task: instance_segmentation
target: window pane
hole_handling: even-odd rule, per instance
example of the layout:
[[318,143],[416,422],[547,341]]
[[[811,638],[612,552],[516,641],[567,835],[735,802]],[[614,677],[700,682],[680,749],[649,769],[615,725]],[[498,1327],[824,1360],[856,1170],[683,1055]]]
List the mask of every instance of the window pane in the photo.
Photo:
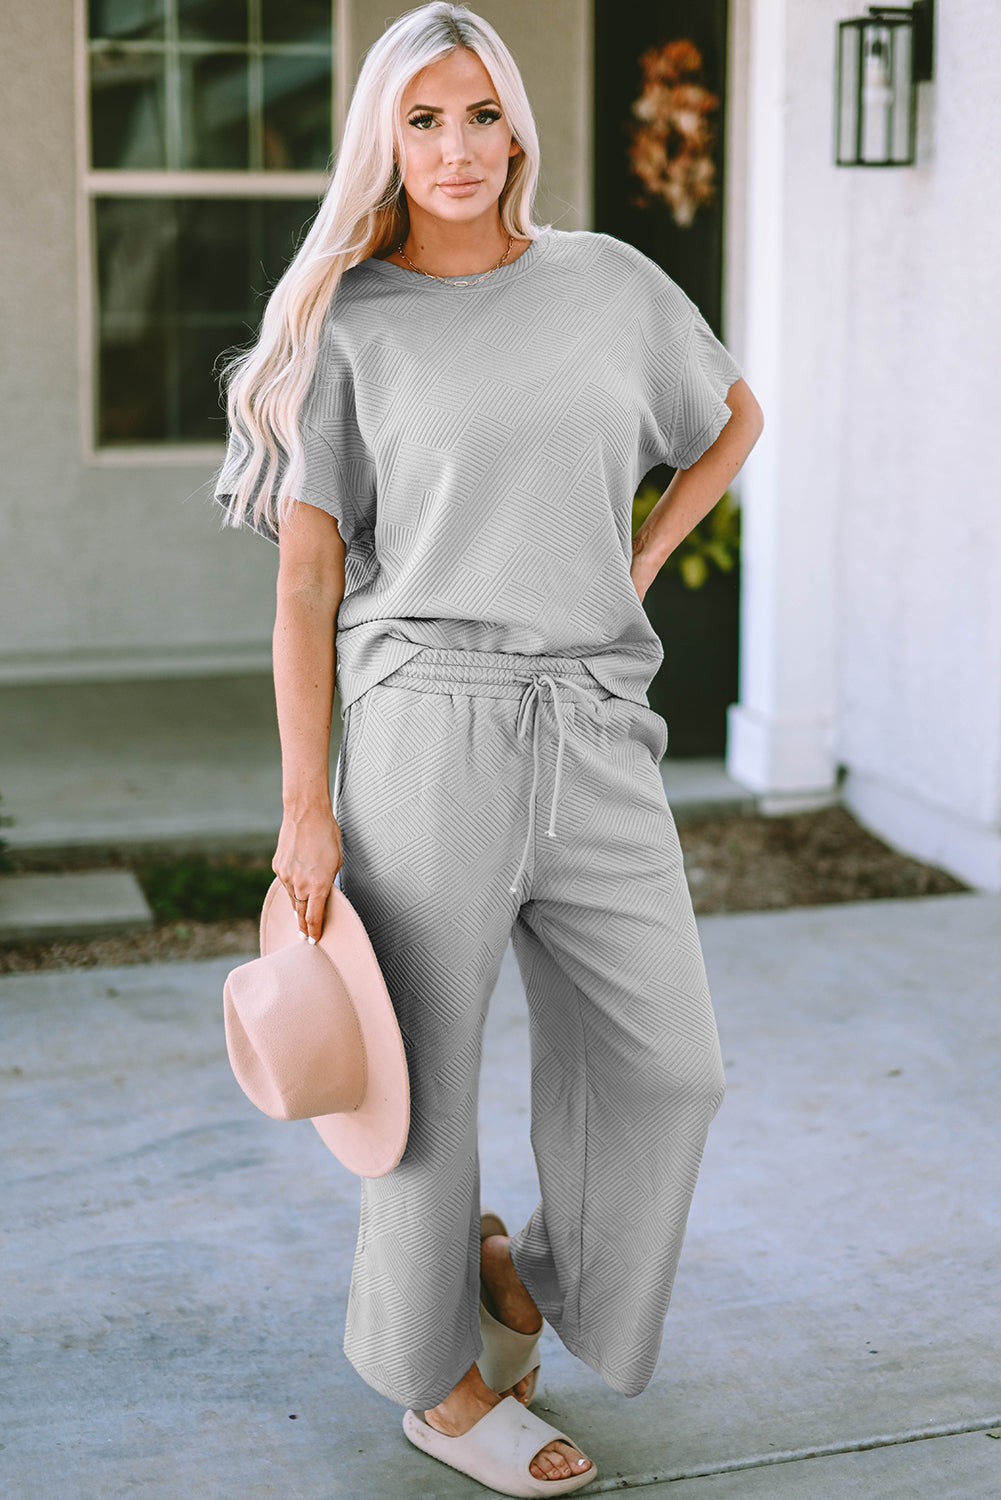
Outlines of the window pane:
[[102,50],[91,54],[91,121],[93,165],[98,168],[163,168],[166,164],[165,129],[165,80],[162,54]]
[[257,325],[263,313],[266,299],[298,249],[316,215],[318,206],[316,200],[274,200],[250,205],[254,208],[266,210],[261,217],[259,226],[260,242],[260,258],[255,262],[252,254],[248,267],[248,278],[255,299],[256,311],[252,331],[256,334]]
[[265,43],[282,42],[309,42],[330,44],[332,33],[332,0],[262,0],[262,36]]
[[187,169],[220,169],[241,170],[249,167],[248,123],[249,105],[247,61],[245,55],[211,54],[186,56],[182,60],[182,142],[180,167]]
[[95,200],[99,311],[98,441],[103,445],[224,440],[225,424],[213,368],[220,355],[235,345],[246,345],[255,336],[267,294],[284,270],[317,206],[314,200],[102,199]]
[[177,0],[178,18],[178,34],[181,40],[222,41],[246,44],[248,38],[248,0]]
[[196,0],[93,0],[89,11],[90,41],[92,165],[96,168],[146,170],[325,170],[332,150],[332,0]]
[[263,66],[263,164],[265,168],[279,170],[323,170],[327,167],[332,148],[330,65],[329,55],[279,54],[265,55]]
[[91,38],[107,38],[119,40],[132,40],[154,38],[162,38],[164,34],[164,0],[90,0],[88,8],[88,33]]
[[163,412],[166,363],[163,347],[164,269],[171,259],[173,224],[158,214],[152,200],[101,200],[95,204],[99,267],[99,294],[101,441],[120,441],[134,431],[148,432],[161,441],[164,435]]

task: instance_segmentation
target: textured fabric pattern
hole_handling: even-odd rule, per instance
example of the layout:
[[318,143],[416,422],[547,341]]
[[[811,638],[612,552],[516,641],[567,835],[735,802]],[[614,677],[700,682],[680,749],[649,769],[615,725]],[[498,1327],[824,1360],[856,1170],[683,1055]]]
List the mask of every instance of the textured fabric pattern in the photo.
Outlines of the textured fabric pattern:
[[724,398],[741,371],[676,283],[635,248],[604,234],[549,230],[513,261],[476,285],[458,287],[370,257],[344,275],[325,325],[316,374],[302,417],[307,476],[299,498],[335,516],[346,545],[346,586],[337,621],[337,677],[343,713],[353,700],[425,646],[536,654],[566,654],[582,660],[611,692],[643,704],[664,652],[631,582],[631,501],[641,476],[659,462],[687,468],[712,444],[730,416]]
[[336,813],[344,838],[343,887],[366,925],[399,1017],[412,1082],[412,1125],[406,1152],[393,1173],[361,1182],[361,1221],[348,1306],[345,1351],[361,1375],[388,1398],[421,1410],[440,1402],[481,1353],[478,1308],[479,1241],[478,1084],[484,1018],[507,942],[512,935],[530,1010],[533,1142],[542,1200],[511,1246],[518,1272],[563,1343],[621,1393],[637,1394],[653,1374],[705,1137],[724,1090],[717,1034],[677,836],[659,772],[667,726],[650,707],[613,695],[576,659],[431,648],[404,665],[348,707],[335,785]]

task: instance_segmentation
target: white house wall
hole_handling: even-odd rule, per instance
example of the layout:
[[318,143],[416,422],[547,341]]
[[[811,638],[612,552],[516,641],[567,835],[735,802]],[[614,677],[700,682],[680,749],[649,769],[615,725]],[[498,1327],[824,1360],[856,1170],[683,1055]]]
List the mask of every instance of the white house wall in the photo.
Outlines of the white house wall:
[[894,172],[851,172],[850,234],[843,438],[845,481],[840,532],[841,577],[839,755],[849,769],[845,797],[877,829],[979,884],[1001,889],[1001,482],[998,463],[998,364],[1001,342],[998,247],[1001,243],[1001,131],[997,106],[1001,59],[1001,9],[994,0],[948,0],[938,5],[934,83],[921,86],[919,166]]
[[766,429],[741,486],[745,517],[741,702],[731,713],[730,770],[777,805],[833,792],[841,769],[845,799],[872,827],[903,849],[937,861],[977,884],[1001,889],[1001,510],[993,446],[995,369],[1001,338],[996,249],[1001,229],[1001,145],[995,100],[1001,68],[1001,11],[994,0],[948,0],[938,6],[934,84],[921,86],[919,166],[892,170],[838,169],[831,164],[835,22],[865,8],[836,0],[733,0],[747,12],[747,242],[730,244],[741,264],[745,368],[766,409]]

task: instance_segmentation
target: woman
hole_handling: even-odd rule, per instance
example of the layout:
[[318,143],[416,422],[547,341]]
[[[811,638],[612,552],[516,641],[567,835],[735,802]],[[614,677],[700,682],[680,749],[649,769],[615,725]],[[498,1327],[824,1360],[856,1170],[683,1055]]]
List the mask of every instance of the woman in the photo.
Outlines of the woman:
[[[246,523],[280,543],[273,667],[283,759],[284,818],[273,866],[297,911],[301,937],[315,943],[336,872],[369,931],[399,1017],[411,1075],[412,1130],[402,1162],[385,1178],[365,1179],[344,1349],[365,1380],[402,1406],[410,1441],[506,1494],[559,1494],[593,1480],[595,1467],[575,1444],[524,1410],[535,1389],[542,1319],[616,1391],[636,1395],[652,1376],[706,1132],[724,1094],[718,1042],[678,841],[659,772],[668,729],[645,695],[664,653],[641,602],[663,561],[726,489],[761,431],[761,414],[737,367],[675,283],[636,250],[608,236],[540,228],[530,218],[539,146],[517,65],[493,29],[462,6],[434,3],[401,16],[367,54],[351,103],[336,172],[311,232],[269,302],[258,344],[229,369],[230,449],[216,490],[233,524]],[[513,1237],[479,1206],[477,1094],[483,1015],[511,936],[529,1000],[532,1059],[532,1138],[543,1196],[529,1222]],[[630,501],[642,474],[659,461],[677,467],[673,483],[633,539]],[[333,805],[327,784],[335,671],[344,720]]]

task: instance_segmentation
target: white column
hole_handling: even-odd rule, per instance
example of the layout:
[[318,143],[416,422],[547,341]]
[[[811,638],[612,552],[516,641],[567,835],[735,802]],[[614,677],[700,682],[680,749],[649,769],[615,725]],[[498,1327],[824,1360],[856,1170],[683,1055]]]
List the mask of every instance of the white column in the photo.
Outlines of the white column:
[[727,767],[733,778],[777,804],[826,797],[835,785],[837,421],[843,225],[831,149],[834,6],[803,7],[794,0],[745,0],[750,9],[747,91],[747,165],[743,300],[743,366],[765,414],[765,429],[740,479],[743,518],[740,700],[729,713]]

